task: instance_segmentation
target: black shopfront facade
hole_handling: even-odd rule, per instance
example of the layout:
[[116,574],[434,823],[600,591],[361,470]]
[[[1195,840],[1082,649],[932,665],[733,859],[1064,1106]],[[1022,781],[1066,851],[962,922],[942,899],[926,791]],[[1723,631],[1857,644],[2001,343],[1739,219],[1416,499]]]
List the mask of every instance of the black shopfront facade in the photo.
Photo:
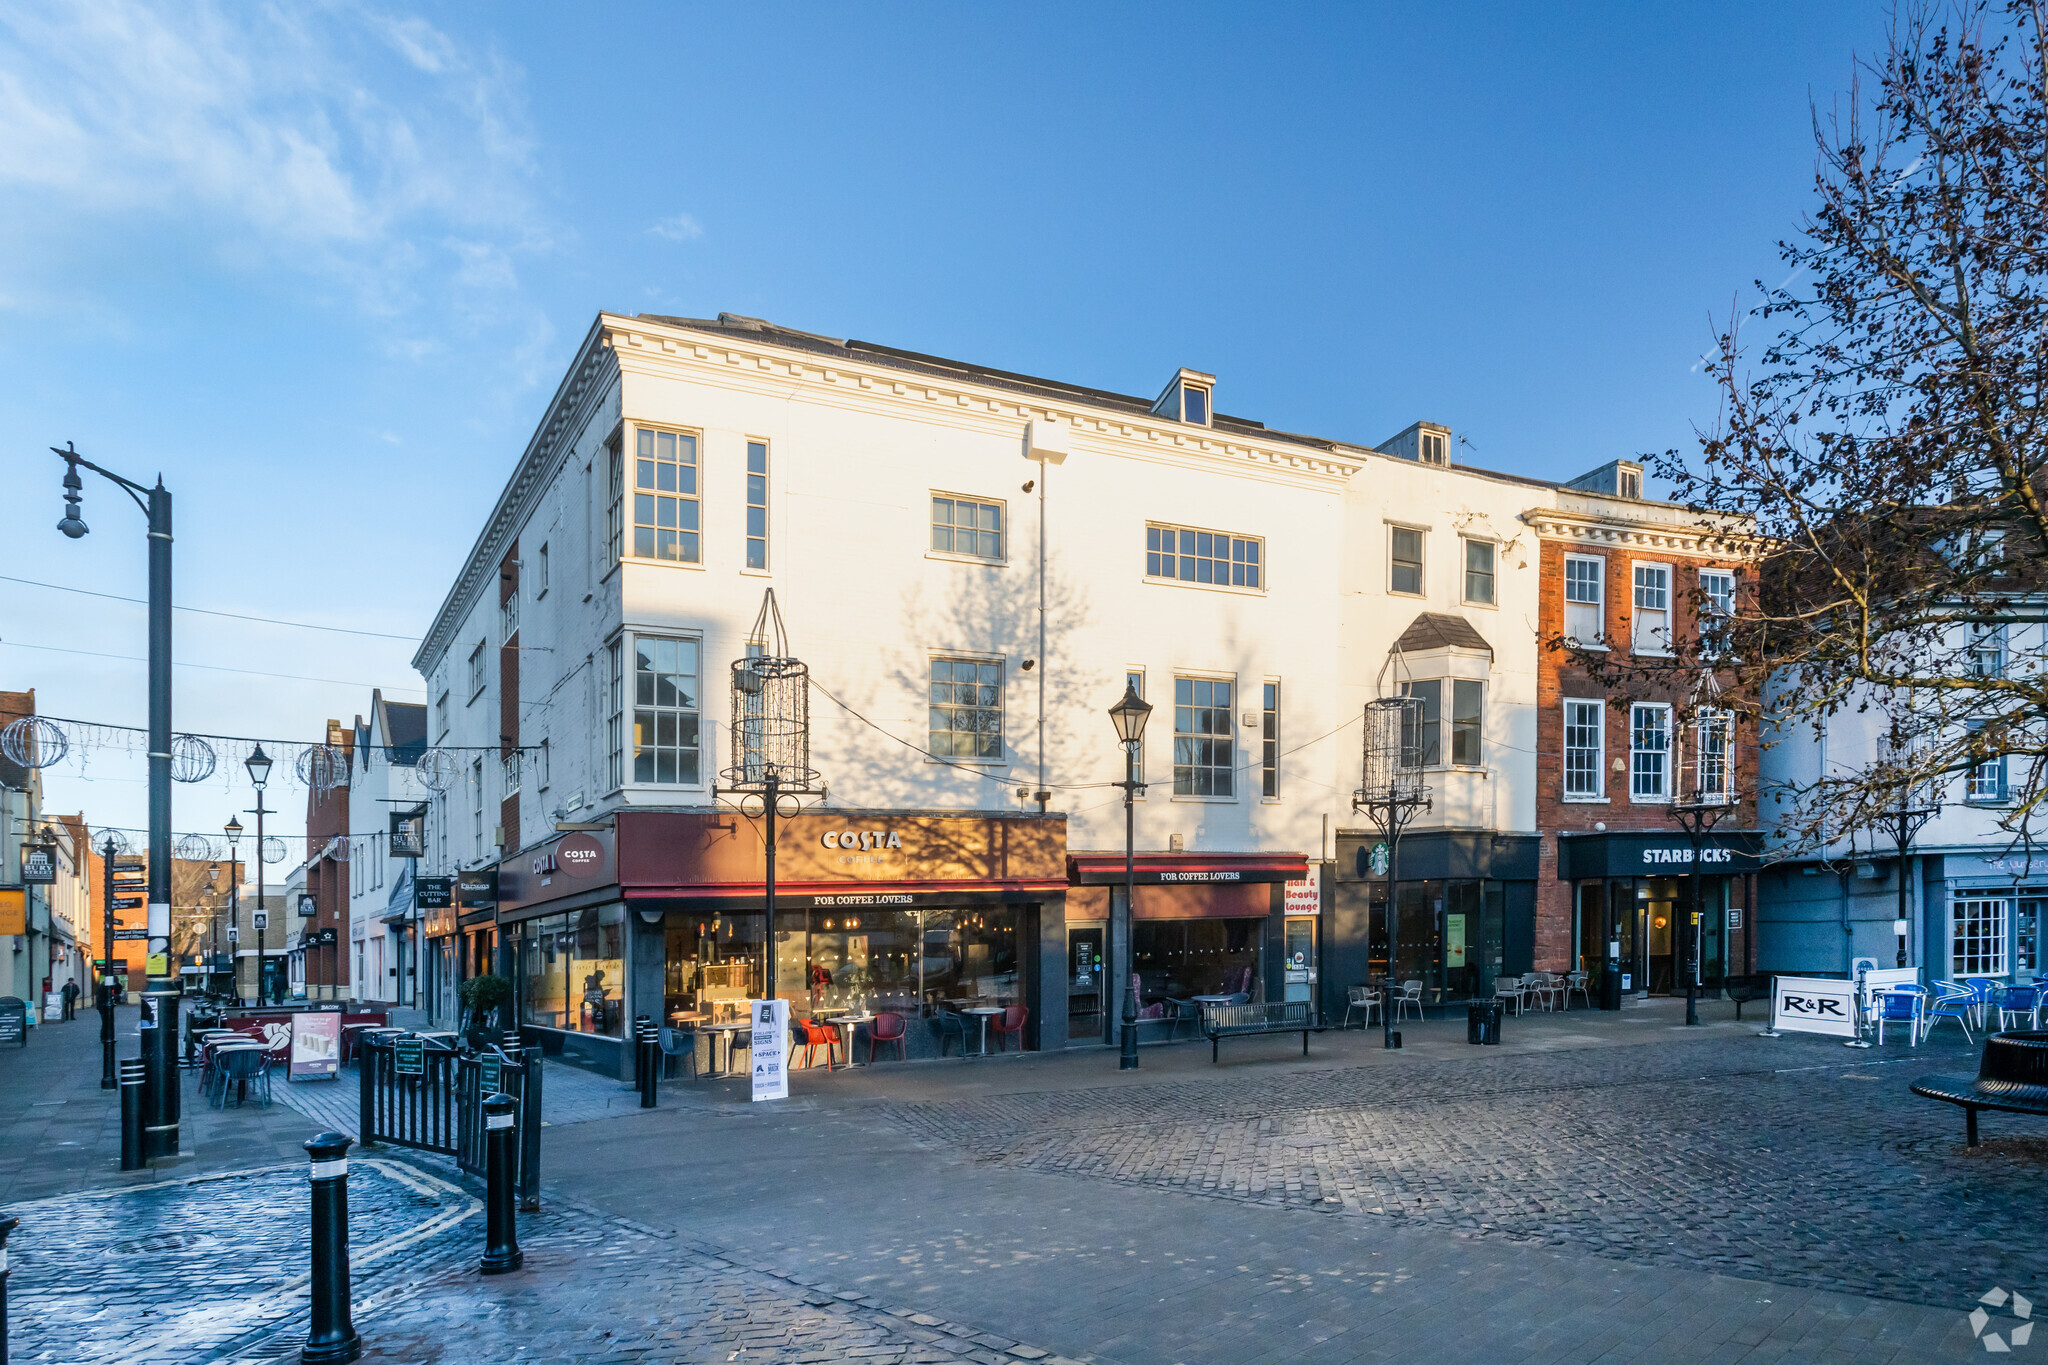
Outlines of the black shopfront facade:
[[[1684,991],[1685,934],[1690,910],[1689,878],[1694,869],[1692,840],[1681,831],[1619,831],[1558,835],[1558,878],[1569,885],[1571,967],[1587,972],[1593,998],[1599,999],[1612,943],[1623,995],[1675,994]],[[1699,842],[1698,889],[1702,919],[1702,978],[1709,990],[1717,990],[1726,976],[1751,974],[1755,957],[1753,941],[1759,834],[1736,830],[1704,834]]]
[[[1401,836],[1396,864],[1389,868],[1383,840],[1375,831],[1338,831],[1335,883],[1325,953],[1327,992],[1336,1001],[1347,986],[1390,979],[1397,982],[1422,980],[1427,1001],[1490,996],[1495,976],[1527,974],[1534,966],[1538,836],[1464,831],[1414,831]],[[1389,942],[1389,870],[1399,877],[1393,893],[1395,944]]]

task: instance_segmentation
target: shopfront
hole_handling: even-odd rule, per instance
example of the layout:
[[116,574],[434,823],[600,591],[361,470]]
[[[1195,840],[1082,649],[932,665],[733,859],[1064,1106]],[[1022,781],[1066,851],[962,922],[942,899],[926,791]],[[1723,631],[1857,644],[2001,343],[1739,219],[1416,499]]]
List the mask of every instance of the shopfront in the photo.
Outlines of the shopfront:
[[1937,920],[1930,927],[1941,950],[1931,956],[1929,975],[1954,980],[1979,977],[2023,981],[2041,976],[2044,920],[2048,920],[2048,856],[1998,852],[1978,855],[1960,854],[1927,857],[1928,871],[1942,879],[1929,901]]
[[[1384,842],[1376,833],[1339,831],[1330,945],[1326,950],[1333,990],[1364,983],[1421,981],[1427,1001],[1491,996],[1496,976],[1525,974],[1534,968],[1535,897],[1539,844],[1537,836],[1428,831],[1403,835],[1395,865]],[[1397,877],[1390,906],[1388,872]]]
[[[800,1018],[847,1019],[862,1057],[873,1019],[888,1013],[903,1022],[903,1056],[959,1052],[962,1020],[973,1024],[973,1045],[979,1047],[984,1018],[1024,1025],[1015,1036],[1027,1048],[1063,1042],[1066,1004],[1061,955],[1044,951],[1064,937],[1063,820],[1055,817],[812,810],[778,823],[777,898],[772,932],[765,905],[765,860],[758,824],[736,813],[619,812],[616,828],[570,835],[501,870],[500,925],[517,966],[520,1018],[572,1057],[621,1075],[629,1064],[621,1043],[638,1015],[713,1034],[745,1016],[745,1002],[774,989]],[[1021,1011],[1006,1019],[974,1011]]]
[[[1305,999],[1315,1007],[1317,914],[1299,902],[1290,918],[1286,886],[1310,879],[1310,865],[1302,855],[1146,853],[1135,855],[1131,964],[1138,978],[1140,1017],[1161,1018],[1195,995],[1243,995],[1253,1002]],[[1073,1044],[1113,1042],[1122,1000],[1106,971],[1122,927],[1111,914],[1123,894],[1125,871],[1122,853],[1080,853],[1067,858],[1069,881],[1066,930],[1067,1040]]]
[[[1596,1000],[1602,990],[1610,940],[1617,945],[1622,994],[1647,995],[1682,993],[1685,988],[1685,961],[1693,848],[1681,833],[1610,832],[1559,835],[1558,876],[1571,886],[1571,968],[1588,972],[1588,987]],[[1699,877],[1703,983],[1716,991],[1726,976],[1752,973],[1757,835],[1747,830],[1704,835],[1700,844]]]

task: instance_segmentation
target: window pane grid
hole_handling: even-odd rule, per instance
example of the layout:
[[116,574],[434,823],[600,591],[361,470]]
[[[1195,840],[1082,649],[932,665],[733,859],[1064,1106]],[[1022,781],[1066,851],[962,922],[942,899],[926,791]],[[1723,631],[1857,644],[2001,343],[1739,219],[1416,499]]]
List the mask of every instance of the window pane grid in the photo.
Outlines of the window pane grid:
[[1228,797],[1234,796],[1234,752],[1232,712],[1233,682],[1208,679],[1175,678],[1174,782],[1176,795]]
[[1146,529],[1146,577],[1201,584],[1256,588],[1263,587],[1263,539],[1235,536],[1225,533],[1149,524]]
[[1601,703],[1594,701],[1566,701],[1565,706],[1564,733],[1564,787],[1566,796],[1597,797],[1602,794],[1603,709]]
[[1423,532],[1412,528],[1395,527],[1390,530],[1390,590],[1399,593],[1420,595],[1423,590]]
[[688,563],[701,562],[696,437],[672,432],[640,430],[637,435],[634,471],[632,554],[636,557]]
[[1668,787],[1669,707],[1653,705],[1637,705],[1632,708],[1631,725],[1631,792],[1634,797],[1661,798],[1666,796]]
[[1462,766],[1478,766],[1482,764],[1482,727],[1484,683],[1474,680],[1452,680],[1452,763]]
[[747,445],[746,506],[746,566],[751,569],[766,569],[768,548],[768,515],[767,506],[768,450],[766,443],[750,441]]
[[1003,558],[1003,504],[934,494],[932,498],[932,550],[994,560]]
[[929,704],[929,751],[939,758],[1000,760],[1003,754],[1002,666],[999,662],[938,658],[930,661]]
[[1594,559],[1568,558],[1565,563],[1565,601],[1572,603],[1598,605],[1601,601],[1602,563]]
[[1267,681],[1263,686],[1262,731],[1261,741],[1262,795],[1267,798],[1277,798],[1279,794],[1280,718],[1280,683]]
[[2001,897],[1957,898],[1953,903],[1952,928],[1952,975],[1959,978],[1974,975],[1997,976],[2007,973],[2007,924],[2012,901]]
[[1698,751],[1697,766],[1698,791],[1702,799],[1726,798],[1729,793],[1729,750],[1731,731],[1731,717],[1724,711],[1708,711],[1701,714],[1696,726]]
[[1402,766],[1408,768],[1434,766],[1441,763],[1441,714],[1442,680],[1424,680],[1402,684],[1402,695],[1415,700],[1417,704],[1402,709]]
[[1491,605],[1495,599],[1495,546],[1489,542],[1468,539],[1465,543],[1465,599],[1473,603]]
[[633,781],[654,784],[696,784],[699,780],[700,750],[698,675],[698,645],[694,640],[645,636],[635,638]]

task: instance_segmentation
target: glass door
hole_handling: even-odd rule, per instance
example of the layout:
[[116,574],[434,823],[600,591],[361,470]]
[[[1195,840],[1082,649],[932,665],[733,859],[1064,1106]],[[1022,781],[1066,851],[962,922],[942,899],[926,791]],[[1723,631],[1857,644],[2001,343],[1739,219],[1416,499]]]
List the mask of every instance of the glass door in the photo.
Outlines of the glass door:
[[1317,980],[1316,921],[1313,917],[1286,918],[1284,929],[1284,1000],[1288,1002],[1310,1002],[1313,1010]]
[[1068,1036],[1070,1043],[1100,1043],[1106,1039],[1103,995],[1105,925],[1069,926],[1069,960],[1067,984],[1068,1010]]

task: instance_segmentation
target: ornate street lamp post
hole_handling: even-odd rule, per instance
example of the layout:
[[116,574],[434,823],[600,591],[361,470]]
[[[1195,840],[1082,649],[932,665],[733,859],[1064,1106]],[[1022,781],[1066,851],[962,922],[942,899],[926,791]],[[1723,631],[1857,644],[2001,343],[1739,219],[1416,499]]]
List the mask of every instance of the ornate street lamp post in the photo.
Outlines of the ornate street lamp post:
[[252,1003],[259,1006],[265,1003],[265,932],[267,925],[267,906],[265,898],[265,861],[264,816],[268,813],[264,803],[264,793],[272,763],[258,743],[244,765],[256,790],[258,803],[252,812],[257,818],[256,840],[258,885],[258,901],[255,910],[257,953],[255,976],[255,999]]
[[230,866],[228,956],[231,983],[234,978],[234,967],[237,952],[239,901],[238,897],[239,877],[237,846],[244,827],[232,813],[224,829],[230,855]]
[[1352,801],[1352,810],[1364,813],[1381,834],[1388,851],[1385,873],[1386,895],[1387,971],[1382,1000],[1383,1049],[1398,1046],[1390,1020],[1398,977],[1398,851],[1403,828],[1432,807],[1430,790],[1422,781],[1425,757],[1421,730],[1422,704],[1418,698],[1398,696],[1373,700],[1364,707],[1362,782]]
[[1126,817],[1126,872],[1116,982],[1122,995],[1119,1069],[1124,1071],[1140,1068],[1137,1040],[1138,1001],[1130,980],[1134,969],[1134,794],[1147,786],[1135,776],[1141,769],[1137,761],[1151,708],[1128,681],[1125,694],[1109,712],[1119,740],[1127,755],[1125,780],[1111,784],[1123,788]]

